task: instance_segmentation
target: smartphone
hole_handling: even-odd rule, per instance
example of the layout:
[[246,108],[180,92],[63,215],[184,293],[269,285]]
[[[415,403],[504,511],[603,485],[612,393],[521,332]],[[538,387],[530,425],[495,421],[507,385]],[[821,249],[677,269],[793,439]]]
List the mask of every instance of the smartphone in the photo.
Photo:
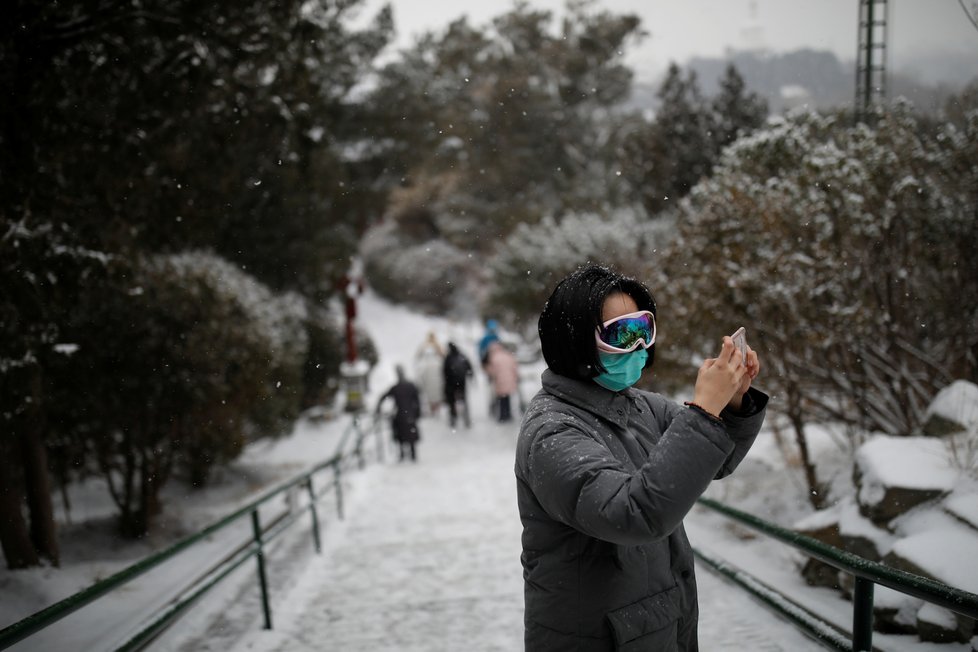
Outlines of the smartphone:
[[742,364],[746,364],[747,352],[746,335],[746,331],[744,327],[739,327],[731,336],[734,344],[742,354]]

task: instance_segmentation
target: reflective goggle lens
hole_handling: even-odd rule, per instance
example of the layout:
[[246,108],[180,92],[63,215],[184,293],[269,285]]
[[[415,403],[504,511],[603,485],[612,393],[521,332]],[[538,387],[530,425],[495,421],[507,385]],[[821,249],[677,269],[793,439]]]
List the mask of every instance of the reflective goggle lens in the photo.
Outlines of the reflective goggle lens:
[[598,331],[598,337],[600,341],[612,348],[624,351],[630,351],[643,344],[646,349],[655,342],[655,324],[654,317],[650,311],[641,311],[641,312],[624,315],[603,325]]

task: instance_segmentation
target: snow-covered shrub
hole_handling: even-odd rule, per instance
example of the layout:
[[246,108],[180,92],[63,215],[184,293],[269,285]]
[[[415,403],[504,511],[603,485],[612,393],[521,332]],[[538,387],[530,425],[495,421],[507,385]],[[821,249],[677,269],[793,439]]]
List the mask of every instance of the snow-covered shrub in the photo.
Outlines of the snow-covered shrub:
[[607,265],[623,273],[634,276],[648,283],[654,294],[657,290],[653,278],[658,254],[671,238],[675,222],[667,217],[649,221],[629,209],[606,215],[590,213],[570,215],[559,221],[549,216],[535,225],[520,225],[498,248],[490,262],[491,284],[486,311],[514,323],[535,321],[549,295],[560,280],[580,265],[591,262]]
[[405,237],[396,221],[388,221],[375,228],[364,237],[362,247],[366,276],[372,288],[385,298],[426,310],[443,313],[473,307],[472,287],[465,280],[472,277],[474,267],[472,254],[440,238],[427,239],[416,241]]
[[213,293],[217,301],[233,303],[242,313],[242,321],[239,325],[252,331],[253,336],[273,355],[268,361],[270,366],[297,367],[304,358],[308,343],[304,329],[307,313],[304,299],[294,291],[276,295],[266,286],[230,262],[210,252],[195,251],[169,255],[155,256],[145,261],[145,271],[150,275],[163,277],[182,284],[192,300],[199,300],[203,295]]
[[113,256],[90,248],[70,225],[35,219],[28,210],[21,216],[10,206],[10,210],[0,211],[0,474],[4,479],[6,499],[0,507],[0,543],[8,568],[19,568],[38,564],[42,556],[56,565],[60,559],[50,493],[48,425],[52,422],[46,412],[49,401],[45,391],[51,370],[70,358],[75,349],[65,338],[65,327],[73,311],[79,289],[104,273]]
[[689,326],[683,342],[692,350],[706,353],[720,335],[744,324],[766,361],[765,384],[782,392],[781,404],[855,425],[860,429],[906,436],[919,427],[931,396],[952,378],[978,375],[978,328],[978,260],[970,250],[978,238],[974,209],[978,196],[978,145],[950,124],[934,130],[917,118],[909,107],[899,106],[880,116],[875,128],[853,127],[832,117],[801,113],[776,122],[729,147],[712,178],[701,183],[683,205],[679,237],[668,258],[669,296]]
[[51,397],[59,402],[51,411],[55,433],[89,453],[90,463],[104,475],[120,511],[122,531],[135,537],[146,532],[153,516],[159,511],[158,492],[175,471],[185,475],[195,487],[206,482],[210,468],[237,456],[248,439],[282,433],[298,413],[307,343],[304,303],[294,295],[277,295],[235,266],[208,252],[150,256],[116,270],[111,280],[82,296],[70,333],[75,350],[57,372]]

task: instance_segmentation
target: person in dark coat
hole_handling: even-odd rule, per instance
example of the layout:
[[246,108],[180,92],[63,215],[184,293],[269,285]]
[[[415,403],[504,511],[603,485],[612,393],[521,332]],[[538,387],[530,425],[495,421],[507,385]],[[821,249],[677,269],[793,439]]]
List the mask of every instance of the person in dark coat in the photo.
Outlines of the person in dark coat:
[[696,651],[698,610],[692,551],[681,522],[711,481],[731,473],[749,450],[761,426],[768,397],[751,386],[761,367],[756,353],[748,348],[745,362],[729,337],[723,337],[719,355],[703,362],[696,379],[692,400],[683,407],[657,394],[632,388],[654,357],[656,307],[652,295],[641,282],[593,264],[568,276],[554,289],[539,318],[538,329],[548,369],[543,372],[541,389],[528,406],[518,439],[515,469],[523,551],[525,648],[528,652],[629,650]]
[[443,365],[445,400],[448,405],[450,426],[454,428],[457,422],[459,407],[461,410],[464,424],[467,429],[471,424],[467,402],[466,389],[467,379],[474,375],[471,364],[454,343],[449,342],[447,346],[448,351],[445,357]]
[[419,390],[415,384],[406,379],[403,368],[399,364],[396,368],[398,381],[379,399],[376,410],[379,415],[383,402],[388,398],[393,398],[395,405],[395,410],[392,420],[392,434],[395,441],[399,443],[400,460],[404,460],[408,453],[413,461],[417,461],[416,445],[420,438],[420,434],[417,423],[421,413],[421,403]]

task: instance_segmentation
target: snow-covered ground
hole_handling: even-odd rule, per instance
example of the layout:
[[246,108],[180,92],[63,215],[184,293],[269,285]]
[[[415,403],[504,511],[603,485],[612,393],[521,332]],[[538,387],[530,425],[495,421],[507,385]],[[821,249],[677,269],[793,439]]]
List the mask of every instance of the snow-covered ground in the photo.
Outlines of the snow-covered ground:
[[[515,505],[512,458],[515,427],[503,428],[488,419],[488,387],[479,374],[469,393],[474,422],[472,431],[450,432],[443,414],[423,420],[419,464],[376,464],[349,476],[347,518],[341,522],[327,503],[323,513],[324,554],[314,554],[308,524],[300,523],[267,550],[275,630],[263,632],[253,564],[245,564],[153,644],[156,650],[469,649],[504,650],[521,649],[522,588],[519,561],[519,524]],[[109,537],[111,510],[97,482],[73,492],[72,524],[63,527],[64,567],[0,573],[0,628],[101,579],[243,504],[272,484],[330,456],[347,422],[342,418],[325,422],[300,421],[290,437],[256,443],[216,478],[212,488],[186,496],[178,485],[167,487],[165,517],[156,533],[143,542],[121,543]],[[134,631],[131,613],[148,614],[165,587],[191,577],[223,540],[217,537],[194,552],[104,598],[47,631],[12,648],[16,650],[108,650]],[[798,573],[802,556],[698,507],[686,521],[693,545],[733,563],[845,627],[851,622],[851,605],[829,589],[808,587]],[[713,485],[708,494],[787,527],[811,513],[800,469],[789,463],[771,428],[766,428],[736,475]],[[377,344],[381,361],[371,374],[368,406],[393,382],[395,363],[412,373],[415,353],[430,331],[443,343],[453,340],[472,361],[482,325],[422,316],[367,294],[361,302],[359,320]],[[698,575],[701,588],[703,649],[805,650],[819,648],[701,566]],[[839,449],[828,429],[813,429],[811,446],[821,474],[841,492],[851,485],[850,458]],[[925,645],[914,637],[875,634],[881,649],[966,651],[970,645]],[[535,392],[541,368],[539,363],[524,368],[524,397]],[[731,643],[735,630],[749,642]]]
[[[394,652],[514,651],[522,649],[522,579],[520,561],[520,530],[513,477],[513,456],[516,428],[478,419],[471,430],[450,430],[443,419],[423,419],[419,462],[370,467],[365,471],[351,497],[350,517],[332,533],[323,555],[310,558],[298,580],[276,597],[274,630],[268,631],[255,626],[256,603],[233,604],[215,620],[174,629],[152,649],[179,652],[312,652],[320,650],[364,650]],[[715,576],[700,572],[702,645],[704,650],[818,651],[819,646]]]

